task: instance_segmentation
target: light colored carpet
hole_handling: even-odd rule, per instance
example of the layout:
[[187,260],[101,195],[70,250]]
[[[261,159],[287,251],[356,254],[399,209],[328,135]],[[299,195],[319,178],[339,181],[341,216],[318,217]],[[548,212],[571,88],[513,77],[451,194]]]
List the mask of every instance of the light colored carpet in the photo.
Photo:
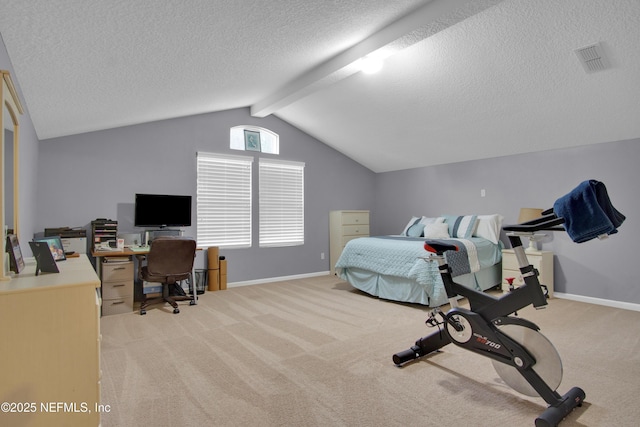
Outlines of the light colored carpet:
[[[111,409],[102,415],[102,426],[404,426],[531,426],[546,406],[541,398],[526,397],[512,390],[499,379],[489,360],[449,344],[442,351],[400,368],[393,366],[392,354],[410,347],[417,339],[433,331],[424,325],[428,309],[420,306],[388,302],[362,294],[332,275],[314,278],[234,288],[202,295],[198,306],[181,305],[181,314],[173,315],[169,306],[151,308],[145,317],[134,313],[101,318],[102,348],[102,403]],[[586,391],[586,403],[571,414],[560,426],[637,426],[640,422],[640,313],[553,298],[545,310],[524,309],[519,315],[538,324],[542,333],[554,343],[564,362],[564,379],[558,390],[561,395],[574,385]]]

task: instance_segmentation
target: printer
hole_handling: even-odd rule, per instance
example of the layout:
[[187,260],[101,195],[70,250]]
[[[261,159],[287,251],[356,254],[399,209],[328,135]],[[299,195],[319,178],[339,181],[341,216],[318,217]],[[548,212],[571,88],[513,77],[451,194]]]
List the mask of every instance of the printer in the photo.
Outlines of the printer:
[[57,228],[45,228],[44,233],[44,237],[48,237],[59,236],[60,238],[65,252],[73,252],[81,254],[87,254],[87,244],[86,229],[83,227],[69,228],[71,227],[59,227]]

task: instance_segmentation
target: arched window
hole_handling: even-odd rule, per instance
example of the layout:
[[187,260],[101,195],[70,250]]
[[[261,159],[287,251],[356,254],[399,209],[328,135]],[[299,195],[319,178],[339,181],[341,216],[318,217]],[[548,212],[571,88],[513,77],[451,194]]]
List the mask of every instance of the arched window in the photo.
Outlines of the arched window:
[[279,135],[265,128],[254,126],[244,125],[241,125],[230,128],[230,148],[237,150],[254,151],[272,154],[279,154]]

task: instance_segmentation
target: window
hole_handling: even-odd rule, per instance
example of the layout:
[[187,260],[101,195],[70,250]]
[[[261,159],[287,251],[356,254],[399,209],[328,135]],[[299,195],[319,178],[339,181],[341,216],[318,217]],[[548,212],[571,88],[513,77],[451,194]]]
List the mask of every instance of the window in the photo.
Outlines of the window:
[[197,241],[200,246],[214,246],[230,248],[250,247],[252,243],[251,236],[251,206],[252,177],[251,170],[253,157],[225,155],[197,152]]
[[304,163],[272,160],[259,159],[259,206],[260,216],[259,247],[293,246],[304,244]]
[[230,149],[245,150],[245,130],[249,131],[258,132],[260,135],[260,149],[256,151],[272,154],[279,154],[279,135],[265,128],[258,127],[254,126],[243,125],[230,128]]

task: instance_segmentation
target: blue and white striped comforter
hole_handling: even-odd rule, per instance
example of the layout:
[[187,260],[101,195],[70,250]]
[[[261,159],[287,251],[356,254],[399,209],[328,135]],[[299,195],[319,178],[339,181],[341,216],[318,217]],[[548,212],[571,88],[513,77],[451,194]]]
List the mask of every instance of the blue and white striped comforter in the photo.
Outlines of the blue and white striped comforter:
[[[398,236],[360,237],[348,242],[336,264],[336,269],[355,268],[371,271],[379,274],[398,277],[413,280],[425,287],[427,294],[432,296],[443,291],[436,262],[426,262],[425,258],[430,254],[424,249],[425,238],[414,238]],[[453,276],[476,271],[495,264],[501,260],[501,247],[483,238],[473,237],[469,239],[448,239],[447,242],[457,245],[462,250],[457,253],[450,252],[445,255],[453,270]],[[441,284],[436,289],[436,284]]]

